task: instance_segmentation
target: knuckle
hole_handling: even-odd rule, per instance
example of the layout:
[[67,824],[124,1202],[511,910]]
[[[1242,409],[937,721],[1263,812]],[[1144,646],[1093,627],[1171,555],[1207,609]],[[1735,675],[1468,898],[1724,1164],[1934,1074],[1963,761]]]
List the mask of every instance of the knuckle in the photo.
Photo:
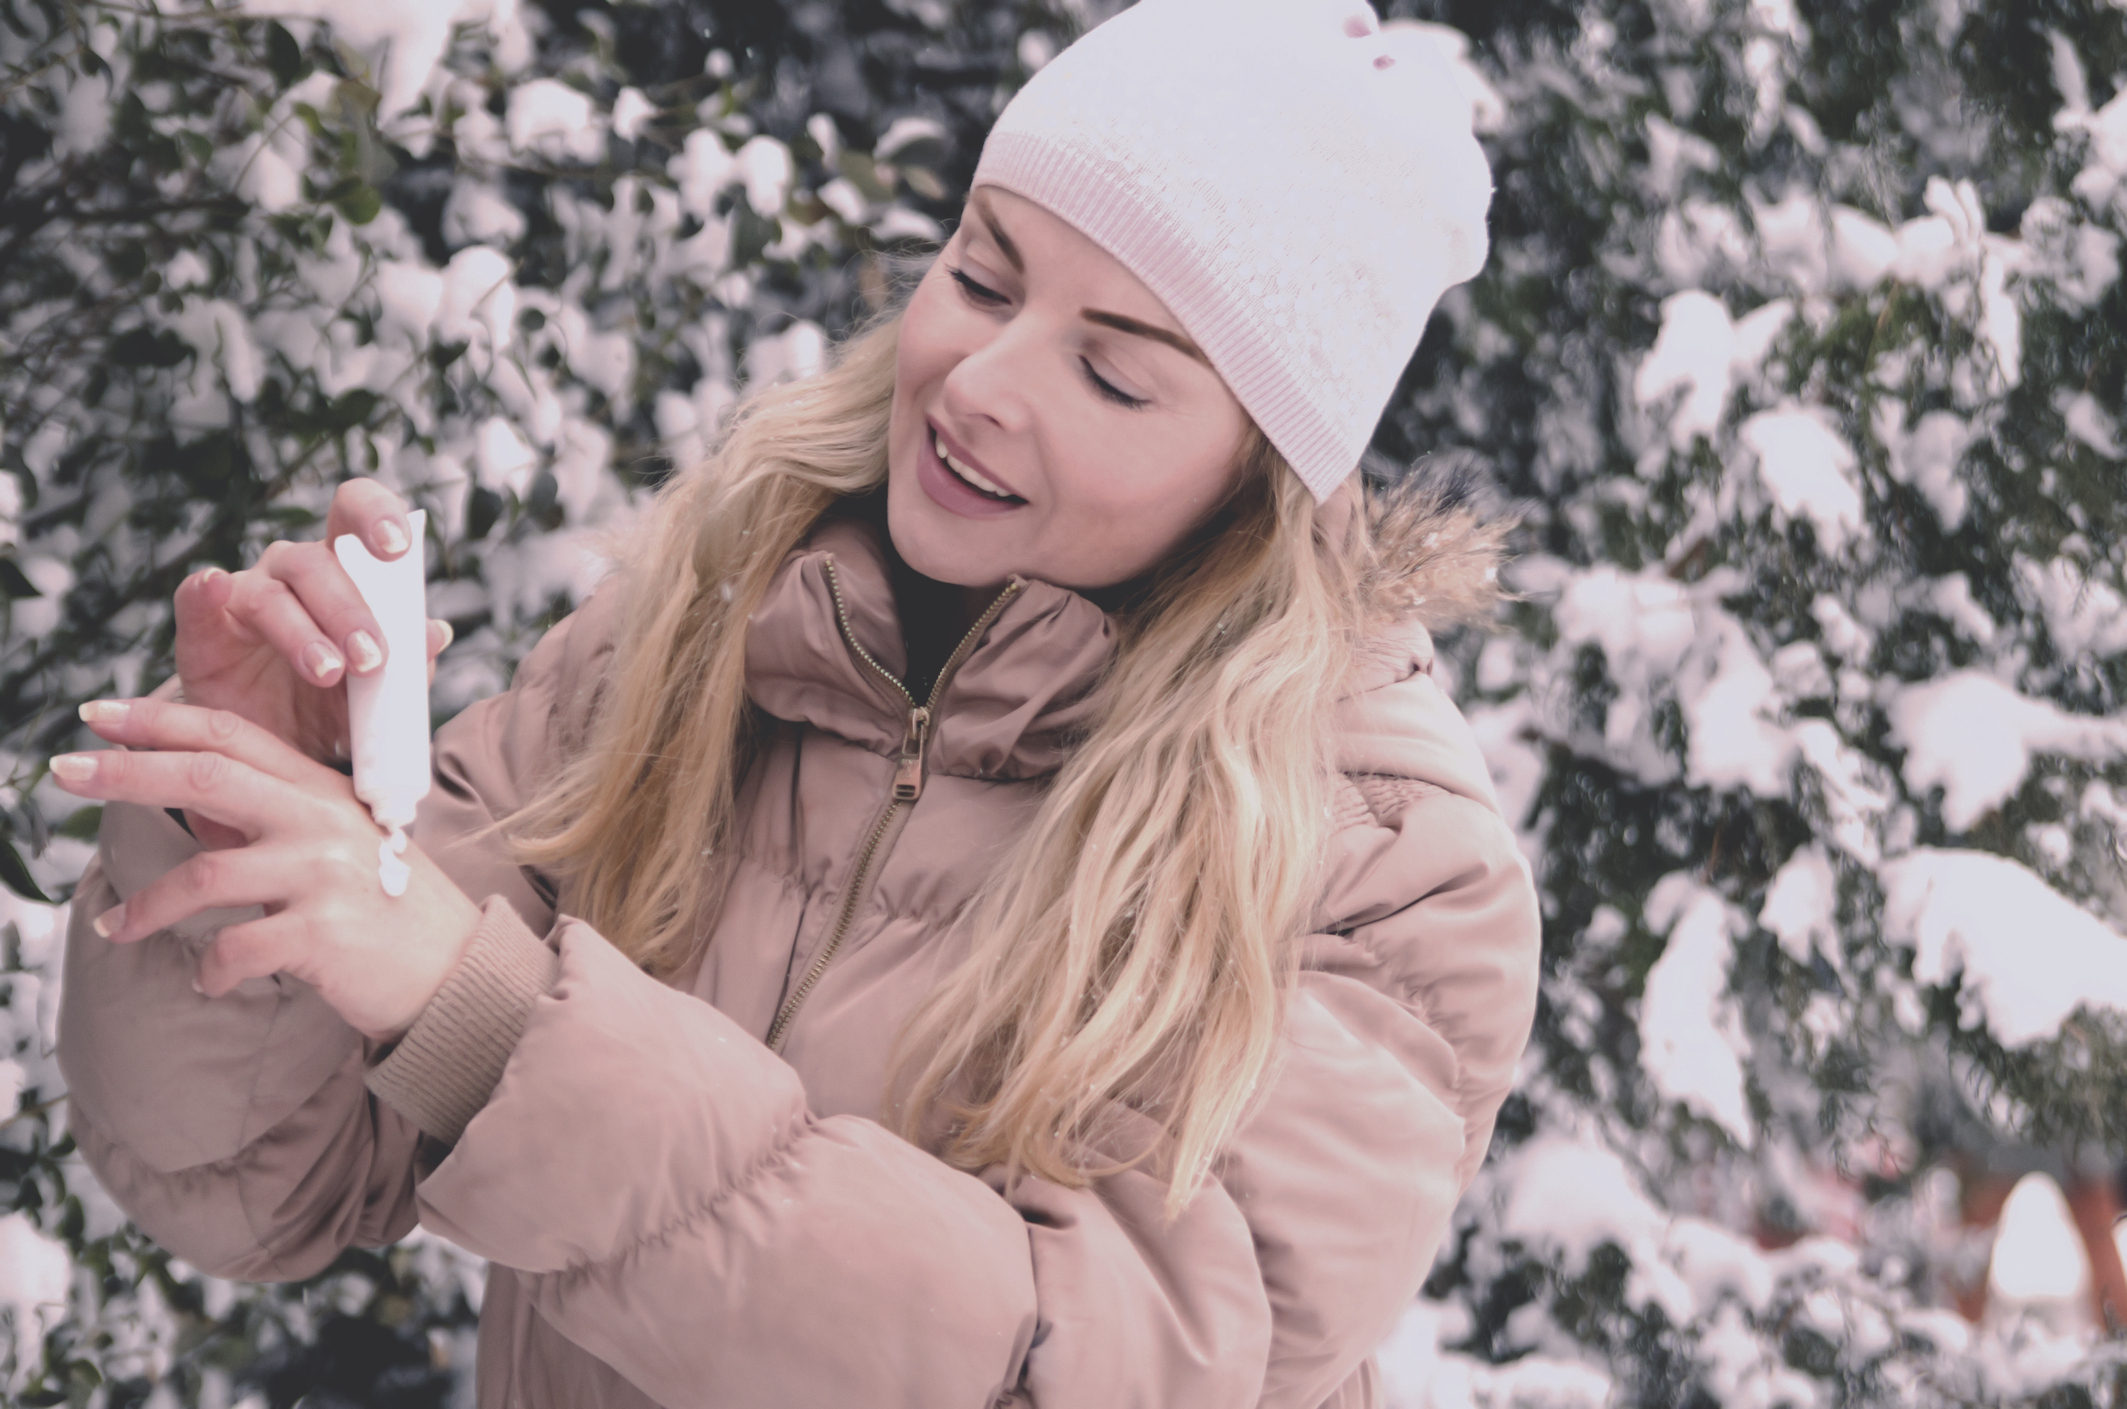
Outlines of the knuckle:
[[202,792],[210,792],[218,788],[224,779],[227,765],[221,755],[212,753],[201,753],[193,755],[187,766],[188,781],[196,789]]
[[243,719],[232,711],[221,709],[210,710],[206,720],[207,736],[219,742],[225,742],[234,738],[243,726]]
[[225,864],[216,852],[202,852],[188,861],[179,873],[184,890],[190,895],[196,897],[211,895],[217,890],[225,872]]

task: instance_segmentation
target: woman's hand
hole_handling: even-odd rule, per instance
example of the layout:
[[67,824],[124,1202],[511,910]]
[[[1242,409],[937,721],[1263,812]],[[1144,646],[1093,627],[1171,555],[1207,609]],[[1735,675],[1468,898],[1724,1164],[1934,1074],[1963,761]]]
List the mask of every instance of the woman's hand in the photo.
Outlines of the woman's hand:
[[[187,577],[175,594],[175,661],[187,702],[208,708],[229,710],[319,761],[343,756],[349,734],[345,691],[339,688],[349,670],[366,676],[383,666],[385,647],[379,625],[329,545],[342,534],[353,532],[378,557],[394,561],[411,547],[404,501],[373,480],[353,479],[338,487],[329,510],[325,542],[270,544],[255,567],[233,574],[211,567]],[[431,663],[451,638],[446,623],[430,622],[427,648]]]
[[261,905],[265,917],[224,928],[199,960],[197,987],[208,996],[223,996],[246,978],[285,973],[311,984],[349,1025],[373,1040],[394,1041],[411,1025],[462,956],[481,916],[478,907],[415,846],[404,852],[412,876],[403,897],[386,896],[379,881],[380,830],[343,776],[233,712],[144,699],[90,702],[80,712],[97,735],[126,749],[54,757],[50,771],[61,787],[82,797],[187,809],[221,824],[240,844],[201,852],[95,920],[98,931],[115,943],[135,942],[205,909]]

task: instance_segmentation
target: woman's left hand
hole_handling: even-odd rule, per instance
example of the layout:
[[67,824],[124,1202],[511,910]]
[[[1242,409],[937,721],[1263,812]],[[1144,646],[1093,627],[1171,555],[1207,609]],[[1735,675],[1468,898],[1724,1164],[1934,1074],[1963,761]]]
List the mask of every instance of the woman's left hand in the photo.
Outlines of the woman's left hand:
[[67,791],[89,798],[186,809],[233,829],[241,843],[202,851],[94,921],[112,943],[135,942],[209,908],[263,906],[264,917],[224,928],[200,957],[196,986],[211,998],[224,995],[245,979],[283,973],[307,982],[355,1029],[375,1041],[395,1041],[412,1024],[462,956],[481,917],[478,907],[415,846],[402,856],[412,873],[403,896],[386,896],[379,881],[380,830],[347,778],[231,712],[147,699],[85,704],[81,715],[98,736],[129,749],[66,755],[51,760],[52,777]]

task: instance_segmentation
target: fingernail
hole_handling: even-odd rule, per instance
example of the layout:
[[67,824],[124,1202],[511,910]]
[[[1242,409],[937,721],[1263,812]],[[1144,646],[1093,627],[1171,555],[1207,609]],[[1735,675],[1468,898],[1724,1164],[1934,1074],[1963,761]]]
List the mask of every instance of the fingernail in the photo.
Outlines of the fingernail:
[[434,625],[440,629],[442,639],[438,651],[447,648],[454,639],[455,633],[449,621],[442,619],[431,619]]
[[79,706],[78,714],[84,722],[91,724],[119,724],[126,718],[130,709],[129,702],[110,700],[96,700],[86,702]]
[[366,631],[358,630],[348,636],[347,648],[357,674],[367,674],[378,668],[382,663],[382,652],[373,638]]
[[206,992],[196,974],[190,980],[191,987],[194,992],[202,996],[206,996]]
[[65,781],[84,781],[93,777],[98,766],[94,754],[67,754],[53,757],[50,761],[50,770],[52,774]]
[[302,654],[304,666],[313,677],[321,681],[332,672],[340,668],[343,662],[331,649],[322,643],[315,642],[305,648]]
[[407,532],[397,521],[388,519],[377,524],[373,531],[374,540],[381,551],[387,554],[396,555],[405,551],[409,544]]
[[123,926],[127,907],[122,903],[110,908],[96,917],[93,922],[93,927],[101,937],[108,939]]

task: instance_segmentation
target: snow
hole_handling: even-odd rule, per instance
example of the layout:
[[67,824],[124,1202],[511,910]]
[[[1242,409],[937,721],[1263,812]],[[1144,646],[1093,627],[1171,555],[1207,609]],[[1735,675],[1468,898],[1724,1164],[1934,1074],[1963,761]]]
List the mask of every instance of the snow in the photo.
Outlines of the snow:
[[453,28],[461,24],[486,25],[502,47],[523,46],[527,40],[514,0],[237,0],[238,10],[262,17],[318,19],[330,23],[335,37],[367,56],[377,75],[374,85],[380,93],[378,119],[388,123],[415,107],[448,46]]
[[689,133],[681,151],[667,163],[667,172],[679,188],[681,209],[707,222],[715,216],[715,200],[725,186],[739,176],[736,160],[715,131],[704,128]]
[[2118,426],[2104,410],[2095,397],[2086,391],[2060,393],[2055,404],[2062,414],[2064,426],[2070,437],[2107,459],[2118,459],[2121,455]]
[[504,122],[510,147],[555,161],[596,162],[605,152],[605,134],[590,96],[555,79],[538,78],[511,89]]
[[946,143],[950,141],[949,131],[936,120],[920,116],[908,115],[894,119],[879,137],[873,148],[875,157],[882,161],[891,160],[903,150],[920,142]]
[[1686,725],[1686,775],[1690,783],[1718,788],[1745,787],[1763,797],[1786,798],[1795,746],[1790,733],[1772,720],[1782,704],[1773,676],[1756,651],[1741,623],[1724,611],[1701,609],[1694,648],[1677,678],[1677,695]]
[[2098,208],[2110,205],[2127,215],[2127,87],[2123,89],[2092,115],[2072,117],[2067,125],[2083,131],[2089,137],[2085,165],[2070,185],[2074,194]]
[[79,76],[67,89],[62,100],[54,138],[54,155],[90,155],[108,140],[112,126],[112,86],[109,74]]
[[1921,848],[1885,862],[1878,873],[1886,892],[1883,927],[1887,940],[1914,947],[1913,977],[1920,983],[1939,985],[1961,972],[1960,1006],[1966,1024],[1984,1023],[1999,1042],[2015,1048],[2050,1038],[2077,1006],[2088,1003],[2127,1011],[2127,939],[2048,885],[2042,878],[2012,859],[1984,852]]
[[1836,968],[1841,959],[1836,930],[1837,876],[1829,855],[1821,846],[1810,845],[1798,848],[1776,874],[1767,889],[1758,918],[1761,926],[1776,936],[1783,951],[1796,963],[1808,968],[1814,952],[1821,952]]
[[[16,1345],[24,1349],[40,1346],[47,1330],[66,1316],[73,1266],[64,1244],[43,1235],[27,1213],[17,1211],[0,1217],[0,1311],[11,1317]],[[6,1387],[12,1391],[20,1388],[42,1357],[18,1352],[14,1379]]]
[[1584,1270],[1591,1252],[1605,1243],[1615,1244],[1629,1253],[1653,1254],[1670,1220],[1647,1196],[1615,1150],[1564,1135],[1540,1132],[1516,1151],[1504,1176],[1510,1189],[1499,1224],[1504,1235],[1562,1254],[1569,1275]]
[[624,141],[634,141],[656,116],[657,108],[638,87],[628,86],[622,88],[614,99],[610,121],[614,135]]
[[1739,1146],[1750,1147],[1756,1138],[1740,1058],[1749,1048],[1727,990],[1736,920],[1723,898],[1681,871],[1658,881],[1646,904],[1646,921],[1651,930],[1668,932],[1668,945],[1647,975],[1639,1016],[1640,1061],[1657,1091],[1721,1126]]
[[497,188],[485,182],[461,176],[454,185],[443,214],[443,232],[446,242],[454,247],[475,243],[486,243],[507,246],[524,236],[527,226],[524,217]]
[[2055,649],[2070,660],[2112,656],[2127,650],[2127,603],[2119,592],[2066,557],[2057,557],[2042,564],[2020,558],[2016,565],[2019,579],[2042,613]]
[[1687,394],[1670,421],[1671,444],[1682,450],[1696,435],[1713,436],[1721,425],[1730,392],[1734,326],[1723,304],[1700,290],[1689,290],[1666,298],[1661,305],[1662,324],[1655,345],[1636,372],[1633,395],[1640,406],[1652,406],[1681,388]]
[[476,462],[479,481],[485,487],[498,491],[507,488],[521,498],[528,494],[533,475],[539,464],[539,457],[507,417],[495,416],[484,421],[479,429]]
[[2035,752],[2057,753],[2098,763],[2127,753],[2127,720],[2109,720],[2067,713],[2051,703],[2027,697],[1979,670],[1966,669],[1898,689],[1888,707],[1892,743],[1908,750],[1902,771],[1910,790],[1923,797],[1937,785],[1944,789],[1942,809],[1945,823],[1954,831],[1966,831],[2019,790]]
[[757,214],[773,217],[781,212],[787,200],[794,174],[793,161],[788,147],[773,137],[759,135],[748,139],[733,157],[733,163],[737,174],[744,184],[749,204]]
[[2032,1172],[2017,1180],[2000,1214],[1987,1280],[1990,1313],[1997,1314],[2007,1306],[2042,1305],[2081,1312],[2091,1275],[2088,1257],[2066,1200],[2058,1184],[2044,1172]]
[[441,272],[421,264],[387,259],[378,262],[372,280],[380,308],[380,332],[395,331],[418,347],[425,347],[431,329],[442,306],[446,280]]
[[1927,500],[1946,529],[1955,529],[1961,524],[1968,507],[1968,494],[1956,469],[1966,449],[1977,437],[1977,432],[1964,418],[1943,409],[1924,413],[1908,435],[1905,431],[1905,408],[1888,397],[1877,404],[1872,429],[1887,451],[1887,468],[1893,480],[1913,486]]
[[1982,646],[1992,644],[1999,631],[1999,625],[1973,597],[1969,577],[1964,573],[1958,572],[1943,576],[1928,584],[1925,599],[1930,607],[1947,620],[1958,626],[1972,640]]
[[1855,454],[1818,407],[1792,406],[1753,415],[1739,427],[1739,438],[1756,458],[1757,476],[1780,514],[1790,520],[1806,517],[1812,524],[1825,552],[1836,555],[1867,533]]

